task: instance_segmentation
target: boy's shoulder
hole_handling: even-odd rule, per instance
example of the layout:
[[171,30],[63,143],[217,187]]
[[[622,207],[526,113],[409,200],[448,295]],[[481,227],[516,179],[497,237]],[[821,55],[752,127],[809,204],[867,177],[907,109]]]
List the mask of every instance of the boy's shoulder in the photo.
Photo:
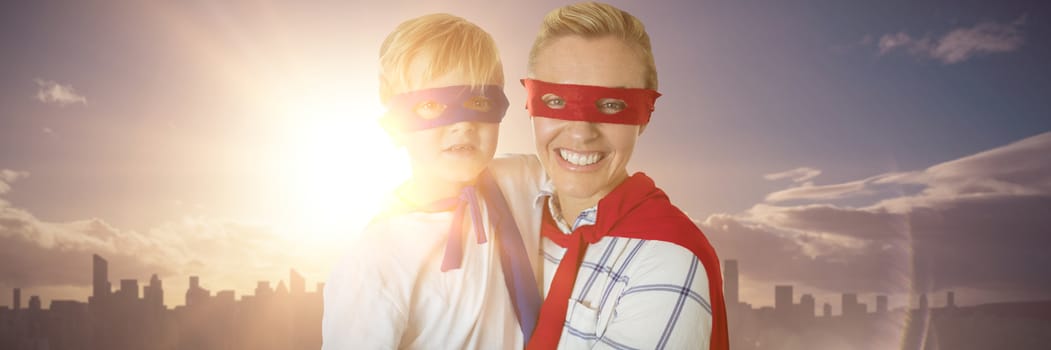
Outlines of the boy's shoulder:
[[529,184],[530,187],[534,187],[544,183],[547,179],[545,172],[537,156],[533,154],[501,154],[494,157],[488,166],[488,170],[494,178],[504,186],[514,183],[522,183]]

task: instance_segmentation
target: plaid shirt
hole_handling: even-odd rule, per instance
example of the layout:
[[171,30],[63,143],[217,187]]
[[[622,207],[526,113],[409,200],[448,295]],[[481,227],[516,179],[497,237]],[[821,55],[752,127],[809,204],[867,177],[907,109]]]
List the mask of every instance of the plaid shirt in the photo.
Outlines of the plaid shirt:
[[[574,286],[566,317],[566,321],[559,345],[559,349],[599,348],[626,349],[708,349],[712,323],[707,280],[705,270],[698,258],[686,248],[668,242],[616,237],[606,237],[588,246]],[[547,198],[551,214],[562,231],[567,234],[577,227],[594,224],[597,216],[597,206],[584,210],[570,226],[561,215],[552,185],[549,181],[536,198],[536,207],[542,208],[543,200]],[[548,291],[558,265],[566,250],[548,239],[542,238],[542,247],[544,262],[544,295]]]

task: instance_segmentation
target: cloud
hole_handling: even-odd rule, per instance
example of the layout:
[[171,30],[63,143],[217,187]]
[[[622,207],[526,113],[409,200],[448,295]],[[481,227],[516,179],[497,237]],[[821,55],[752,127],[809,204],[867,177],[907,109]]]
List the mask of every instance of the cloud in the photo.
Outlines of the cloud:
[[[1047,215],[1047,208],[1051,208],[1051,131],[994,149],[935,165],[922,170],[881,174],[864,179],[820,186],[805,185],[767,195],[767,200],[738,215],[720,214],[710,216],[700,224],[724,258],[735,258],[742,261],[742,273],[750,279],[769,283],[789,281],[831,292],[883,293],[954,289],[978,291],[987,295],[1026,295],[1051,296],[1051,279],[1047,279],[1046,266],[1051,266],[1051,255],[1044,252],[1051,241],[1051,215]],[[865,195],[877,194],[862,206],[846,206],[829,203],[832,199],[861,198]],[[817,203],[782,205],[786,200],[809,200]],[[912,191],[901,191],[905,187],[916,189]]]
[[11,190],[11,186],[10,184],[20,179],[28,177],[30,173],[22,171],[23,172],[6,169],[0,169],[0,194],[5,194]]
[[937,60],[947,64],[951,64],[963,62],[977,55],[1017,51],[1024,43],[1024,36],[1020,28],[1025,22],[1025,15],[1010,23],[983,22],[971,27],[953,29],[947,33],[936,38],[928,34],[921,37],[916,37],[904,32],[883,35],[876,42],[880,55],[901,51],[919,57]]
[[[97,253],[109,261],[110,282],[118,286],[119,279],[132,278],[142,281],[155,273],[160,277],[177,278],[177,283],[165,283],[171,287],[191,275],[201,276],[203,281],[219,281],[219,288],[250,290],[256,281],[273,279],[288,269],[292,258],[288,250],[293,244],[264,226],[202,217],[188,217],[164,223],[144,231],[123,230],[99,218],[56,222],[41,220],[31,213],[0,199],[0,288],[20,287],[27,291],[89,286],[91,282],[91,255]],[[29,175],[24,172],[0,170],[0,189],[9,190],[12,181]],[[169,306],[178,298],[172,297]]]
[[34,80],[38,86],[37,94],[35,95],[36,99],[44,103],[55,103],[61,106],[78,103],[83,104],[87,104],[87,98],[79,94],[73,89],[72,85],[67,84],[63,84],[53,81],[38,78]]
[[839,184],[816,186],[811,182],[802,183],[798,186],[768,194],[765,199],[768,202],[778,202],[801,199],[804,200],[828,200],[839,199],[861,194],[869,194],[866,190],[865,180]]
[[792,179],[793,182],[801,182],[809,180],[821,174],[821,170],[807,167],[801,167],[779,173],[775,173],[764,175],[765,180],[778,180],[787,178]]

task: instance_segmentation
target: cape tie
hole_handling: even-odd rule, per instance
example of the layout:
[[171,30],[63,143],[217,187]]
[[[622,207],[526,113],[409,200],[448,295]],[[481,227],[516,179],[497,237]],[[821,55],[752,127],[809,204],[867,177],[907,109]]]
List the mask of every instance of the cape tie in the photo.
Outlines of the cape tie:
[[463,237],[466,233],[463,224],[467,209],[470,210],[473,226],[475,230],[478,244],[486,243],[487,241],[475,188],[474,186],[465,186],[458,196],[440,200],[423,207],[427,210],[436,211],[455,206],[455,209],[447,236],[446,247],[441,268],[442,272],[460,268],[463,258]]
[[538,324],[536,330],[526,346],[526,350],[557,349],[565,322],[569,299],[574,286],[578,271],[589,244],[596,242],[601,238],[596,235],[596,225],[587,225],[578,227],[570,234],[565,234],[559,229],[551,216],[549,207],[545,204],[541,230],[542,235],[562,247],[567,249],[558,265],[545,301],[541,306]]
[[538,316],[537,315],[542,301],[538,284],[529,259],[529,254],[525,247],[523,238],[514,220],[506,199],[492,176],[486,171],[479,176],[479,190],[486,202],[491,224],[495,229],[495,242],[499,248],[501,265],[506,285],[526,343],[534,332]]
[[447,237],[446,247],[441,268],[442,272],[458,269],[462,266],[463,254],[463,237],[466,233],[462,225],[466,211],[470,210],[478,244],[487,243],[486,232],[483,224],[478,197],[480,191],[488,207],[489,224],[496,228],[496,243],[499,249],[500,260],[506,286],[510,295],[515,312],[525,339],[528,340],[533,333],[537,320],[537,312],[541,303],[541,297],[522,237],[504,197],[495,181],[489,173],[486,171],[479,175],[479,186],[465,186],[459,195],[434,202],[421,209],[432,211],[447,210],[455,205],[455,210]]

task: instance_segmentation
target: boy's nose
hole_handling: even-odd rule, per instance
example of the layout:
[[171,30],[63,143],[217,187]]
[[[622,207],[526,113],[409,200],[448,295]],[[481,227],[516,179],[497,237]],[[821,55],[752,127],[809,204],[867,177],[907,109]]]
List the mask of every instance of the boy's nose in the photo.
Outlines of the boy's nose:
[[476,130],[477,126],[475,122],[462,121],[453,124],[449,126],[449,131],[454,133],[465,132],[471,132]]

